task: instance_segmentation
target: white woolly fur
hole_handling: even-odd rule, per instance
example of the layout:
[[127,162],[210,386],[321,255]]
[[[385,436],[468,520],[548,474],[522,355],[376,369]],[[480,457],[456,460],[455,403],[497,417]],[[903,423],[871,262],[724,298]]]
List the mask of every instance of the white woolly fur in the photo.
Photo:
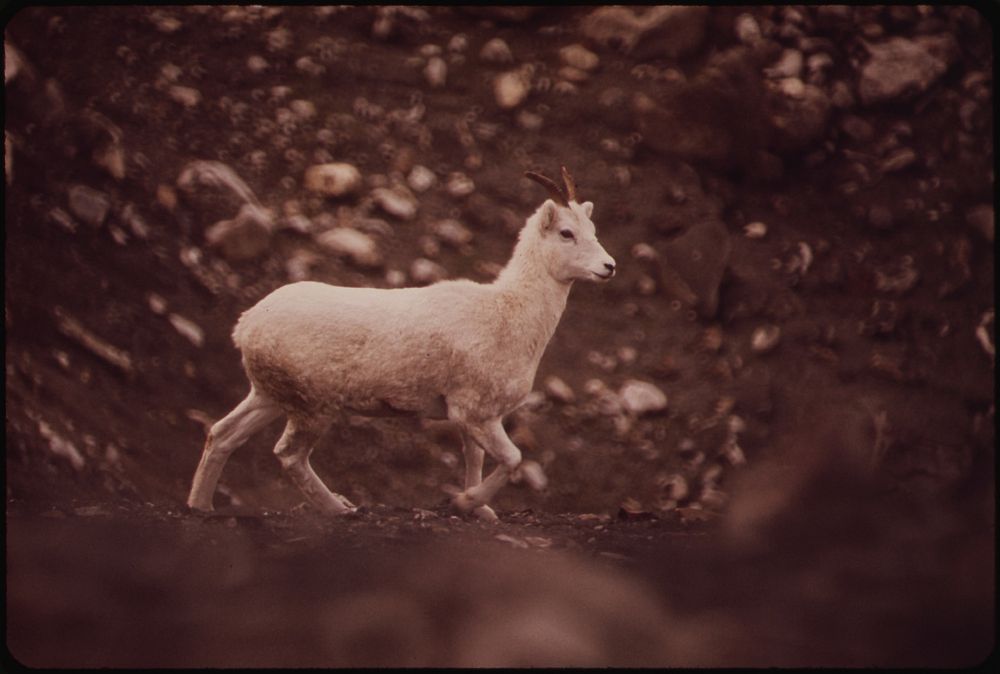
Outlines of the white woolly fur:
[[[605,280],[614,274],[614,261],[596,239],[590,202],[561,205],[549,199],[526,221],[509,262],[492,284],[450,279],[425,287],[386,289],[344,287],[314,282],[299,282],[280,287],[242,314],[232,334],[252,386],[248,399],[212,428],[188,501],[190,507],[210,511],[212,495],[226,458],[248,436],[283,413],[289,423],[275,450],[291,477],[316,506],[335,515],[355,508],[343,497],[327,490],[311,470],[307,457],[321,434],[342,410],[368,415],[407,414],[454,420],[462,431],[466,464],[466,490],[455,495],[455,505],[464,510],[474,509],[483,518],[496,519],[487,502],[509,478],[524,478],[534,488],[544,487],[545,477],[537,463],[524,460],[502,429],[501,418],[516,408],[531,391],[538,364],[564,310],[573,280]],[[488,452],[499,462],[496,470],[482,482],[483,452]]]

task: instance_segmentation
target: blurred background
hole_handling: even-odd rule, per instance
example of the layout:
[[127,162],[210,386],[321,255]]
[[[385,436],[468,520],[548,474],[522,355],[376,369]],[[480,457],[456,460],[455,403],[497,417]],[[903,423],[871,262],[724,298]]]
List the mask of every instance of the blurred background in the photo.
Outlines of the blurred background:
[[[63,666],[656,665],[956,666],[974,664],[992,650],[994,615],[994,291],[993,18],[969,6],[787,6],[726,7],[31,7],[5,17],[5,276],[8,649],[26,664]],[[545,197],[524,170],[556,175],[567,165],[620,272],[610,284],[577,286],[540,367],[533,397],[506,421],[511,437],[550,477],[545,493],[509,486],[494,502],[503,523],[492,526],[452,516],[444,490],[463,476],[459,438],[445,423],[346,417],[326,434],[312,459],[321,478],[366,510],[352,519],[325,522],[308,509],[271,454],[278,422],[232,456],[216,497],[218,517],[194,518],[182,507],[209,426],[244,398],[248,387],[229,335],[239,313],[281,284],[307,279],[352,286],[395,287],[461,277],[489,283],[506,261],[523,221]]]

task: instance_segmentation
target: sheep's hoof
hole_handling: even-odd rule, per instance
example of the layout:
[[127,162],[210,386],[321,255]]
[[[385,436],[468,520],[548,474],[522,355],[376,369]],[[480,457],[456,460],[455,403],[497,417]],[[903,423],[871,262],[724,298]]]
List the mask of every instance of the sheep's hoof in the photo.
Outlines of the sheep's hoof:
[[541,466],[535,461],[526,460],[521,462],[515,470],[512,476],[512,481],[517,482],[523,480],[533,489],[537,491],[543,490],[547,485],[547,478]]
[[480,520],[491,523],[496,523],[500,521],[494,510],[489,505],[483,505],[475,508],[474,513]]
[[481,503],[477,501],[466,492],[461,492],[454,495],[452,501],[453,506],[462,512],[468,512],[481,506]]

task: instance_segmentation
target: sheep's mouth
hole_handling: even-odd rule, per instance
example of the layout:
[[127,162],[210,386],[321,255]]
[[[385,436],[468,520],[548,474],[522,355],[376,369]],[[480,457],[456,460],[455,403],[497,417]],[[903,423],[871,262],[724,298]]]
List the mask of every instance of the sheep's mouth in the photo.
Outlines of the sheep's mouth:
[[597,272],[592,272],[594,275],[603,280],[606,281],[615,275],[615,271],[613,270],[605,274],[601,274]]

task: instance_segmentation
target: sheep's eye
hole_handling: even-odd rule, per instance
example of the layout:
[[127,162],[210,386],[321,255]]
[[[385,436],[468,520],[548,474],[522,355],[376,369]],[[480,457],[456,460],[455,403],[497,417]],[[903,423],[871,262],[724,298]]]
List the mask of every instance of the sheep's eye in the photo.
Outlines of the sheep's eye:
[[560,231],[560,235],[563,239],[567,240],[571,240],[575,238],[573,232],[568,229],[564,229]]

